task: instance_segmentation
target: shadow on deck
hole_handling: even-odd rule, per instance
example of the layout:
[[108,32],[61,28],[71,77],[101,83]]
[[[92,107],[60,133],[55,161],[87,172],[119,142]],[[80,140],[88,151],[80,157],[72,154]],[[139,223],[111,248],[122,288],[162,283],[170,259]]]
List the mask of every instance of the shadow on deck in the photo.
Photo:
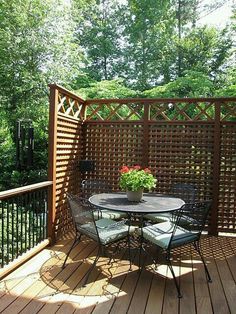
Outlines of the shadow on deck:
[[60,268],[71,243],[71,239],[60,240],[55,246],[44,250],[8,276],[0,284],[0,313],[103,313],[205,313],[235,313],[236,303],[236,237],[206,237],[202,238],[201,244],[213,281],[212,283],[207,283],[203,266],[198,256],[189,245],[174,252],[173,261],[174,268],[180,282],[183,298],[178,300],[175,287],[170,273],[162,257],[159,258],[160,264],[155,272],[149,256],[143,256],[142,262],[144,267],[140,272],[138,268],[137,254],[133,253],[134,261],[131,272],[129,269],[129,263],[125,251],[121,251],[111,265],[107,265],[108,258],[101,258],[92,273],[86,287],[82,287],[83,278],[96,255],[96,244],[90,241],[84,241],[75,248],[71,254],[65,269]]

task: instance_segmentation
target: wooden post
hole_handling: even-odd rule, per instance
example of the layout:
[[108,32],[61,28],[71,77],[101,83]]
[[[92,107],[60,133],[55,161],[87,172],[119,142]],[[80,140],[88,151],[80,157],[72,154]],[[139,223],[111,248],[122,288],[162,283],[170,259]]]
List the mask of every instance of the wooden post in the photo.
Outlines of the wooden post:
[[49,147],[48,162],[49,160],[48,169],[48,180],[53,181],[52,185],[48,189],[48,236],[53,244],[55,241],[55,225],[56,203],[56,152],[57,130],[57,113],[58,95],[58,91],[55,85],[50,85],[50,102],[49,125]]
[[149,159],[149,128],[150,110],[150,104],[148,103],[144,104],[143,103],[144,108],[143,127],[143,139],[142,158],[142,167],[148,167]]
[[221,139],[220,130],[221,132],[220,126],[221,128],[220,119],[221,107],[221,103],[217,102],[215,104],[215,112],[214,137],[214,141],[213,162],[213,182],[212,193],[213,197],[212,202],[212,208],[211,212],[210,225],[209,234],[213,235],[217,235],[218,233],[217,228],[218,230],[218,217],[219,195],[219,190],[220,168],[220,153]]

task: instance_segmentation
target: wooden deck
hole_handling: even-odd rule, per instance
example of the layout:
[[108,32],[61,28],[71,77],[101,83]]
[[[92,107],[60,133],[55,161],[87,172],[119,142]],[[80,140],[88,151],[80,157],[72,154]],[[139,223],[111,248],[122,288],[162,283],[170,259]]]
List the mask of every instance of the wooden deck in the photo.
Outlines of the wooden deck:
[[[118,313],[152,314],[157,313],[200,313],[204,314],[211,313],[223,314],[236,312],[236,237],[204,237],[202,241],[205,256],[213,282],[208,284],[205,278],[203,266],[196,254],[187,246],[174,254],[174,260],[175,270],[179,277],[183,298],[178,300],[174,284],[166,265],[160,265],[155,273],[148,258],[144,262],[145,266],[140,273],[135,260],[132,271],[128,271],[129,265],[124,252],[120,253],[120,258],[107,267],[107,258],[101,258],[97,266],[91,274],[88,285],[84,288],[81,287],[81,281],[96,252],[96,247],[94,243],[89,241],[84,241],[72,251],[67,267],[62,271],[61,267],[65,255],[71,243],[71,239],[65,239],[57,243],[54,247],[44,250],[0,282],[0,313],[45,313],[50,314],[55,313],[91,313],[95,314]],[[111,279],[109,271],[113,274]]]

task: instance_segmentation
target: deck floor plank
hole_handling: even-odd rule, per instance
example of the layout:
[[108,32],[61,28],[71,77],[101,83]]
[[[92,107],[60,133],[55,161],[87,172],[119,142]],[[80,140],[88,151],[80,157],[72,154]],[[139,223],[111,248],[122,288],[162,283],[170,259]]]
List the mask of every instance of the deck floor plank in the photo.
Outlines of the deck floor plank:
[[180,284],[181,292],[183,296],[180,300],[180,313],[183,314],[196,314],[195,297],[194,285],[193,276],[193,265],[191,255],[192,251],[192,247],[190,245],[186,245],[188,246],[182,247],[181,252],[180,259],[181,257],[180,270]]
[[212,237],[209,242],[209,245],[211,249],[211,256],[209,259],[210,262],[208,266],[209,271],[212,278],[212,283],[209,284],[211,300],[213,307],[213,312],[216,314],[222,314],[222,313],[226,314],[230,313],[227,300],[226,301],[224,290],[222,284],[222,283],[218,270],[217,265],[216,258],[218,259],[222,258],[222,254],[221,250],[218,246],[218,243],[215,237]]
[[[21,313],[31,313],[39,310],[43,307],[44,303],[39,301],[44,297],[49,296],[55,293],[55,289],[56,285],[54,283],[57,278],[60,277],[60,281],[62,276],[69,276],[70,270],[62,269],[61,266],[65,257],[65,253],[59,256],[55,256],[55,259],[51,258],[48,263],[44,264],[42,268],[42,275],[38,281],[36,282],[34,286],[29,287],[29,296],[31,297],[28,303],[24,308]],[[79,259],[81,255],[81,252],[85,249],[85,245],[79,245],[72,250],[70,258],[75,259]],[[76,266],[74,263],[71,267],[73,270]],[[68,246],[66,252],[67,252],[70,246]],[[91,247],[94,248],[94,245]],[[47,284],[44,283],[47,282]],[[65,281],[65,277],[64,278]]]
[[[96,244],[91,241],[84,241],[73,249],[68,260],[68,265],[62,270],[61,266],[72,240],[65,240],[58,242],[55,246],[45,249],[5,278],[0,283],[0,313],[11,314],[19,313],[24,314],[40,313],[75,314],[117,314],[132,313],[149,314],[156,313],[164,314],[174,313],[183,314],[188,313],[199,314],[236,313],[236,237],[205,237],[201,241],[203,251],[212,279],[212,283],[207,282],[203,265],[198,254],[187,246],[173,254],[173,264],[176,275],[180,283],[183,298],[178,300],[176,289],[170,272],[162,256],[159,261],[156,270],[149,260],[143,261],[144,265],[142,272],[138,270],[137,256],[130,272],[127,255],[122,256],[109,266],[106,258],[101,258],[90,276],[87,286],[82,288],[83,279],[96,254]],[[110,266],[111,278],[108,270]]]
[[21,276],[20,275],[21,279],[20,281],[17,280],[18,283],[16,285],[14,280],[10,280],[7,278],[4,280],[6,285],[6,289],[4,292],[4,294],[0,300],[1,300],[0,305],[0,312],[4,310],[9,306],[15,301],[17,302],[18,297],[20,297],[24,291],[28,289],[35,280],[37,280],[40,276],[39,271],[40,273],[41,262],[45,262],[46,261],[50,258],[50,253],[47,251],[43,251],[44,254],[40,254],[40,259],[35,261],[35,263],[29,265],[27,272],[23,277]]
[[[41,298],[45,303],[38,313],[42,314],[43,313],[55,313],[60,307],[62,303],[67,299],[68,295],[76,286],[80,280],[82,280],[90,265],[83,263],[83,259],[87,257],[88,255],[92,253],[92,255],[96,254],[96,250],[93,244],[87,246],[81,253],[79,259],[74,262],[69,263],[64,269],[59,279],[58,276],[52,280],[51,285],[52,291],[47,295]],[[53,288],[54,285],[54,290]]]
[[31,258],[29,262],[22,265],[13,272],[11,273],[1,281],[0,282],[0,298],[4,296],[7,293],[11,292],[12,288],[16,286],[28,276],[32,276],[33,274],[38,273],[38,264],[41,268],[41,263],[45,258],[45,262],[51,256],[49,255],[55,253],[59,250],[63,252],[71,242],[71,240],[66,239],[68,240],[62,240],[55,244],[49,251],[46,249],[42,251],[33,257]]
[[[225,257],[232,275],[235,283],[236,283],[236,240],[235,242],[236,238],[235,239],[231,237],[230,238],[222,237],[221,244],[222,242],[222,249],[225,254]],[[234,242],[232,241],[233,239],[234,241]]]
[[146,314],[161,313],[162,311],[163,301],[165,289],[167,268],[165,265],[163,268],[162,266],[162,271],[158,273],[158,269],[155,271],[154,269],[154,274],[152,280],[150,291],[147,302],[145,313]]
[[235,303],[236,291],[236,287],[235,282],[230,269],[226,260],[226,257],[224,252],[222,249],[221,240],[218,238],[217,240],[218,246],[220,249],[221,253],[221,257],[216,259],[216,263],[221,280],[222,286],[223,287],[226,298],[227,303],[230,310],[230,313],[236,313]]
[[128,260],[126,259],[122,259],[123,256],[123,258],[127,258],[127,254],[122,253],[124,254],[120,254],[121,260],[116,262],[115,268],[110,270],[112,273],[112,278],[110,279],[106,288],[106,292],[108,293],[106,302],[98,302],[98,303],[95,307],[92,313],[94,314],[98,314],[109,313],[112,307],[115,300],[118,296],[121,291],[121,287],[124,281],[126,274],[129,270],[130,268],[130,264]]
[[[30,280],[30,284],[29,286],[27,281],[26,284],[22,285],[22,281],[19,286],[21,288],[22,292],[22,293],[18,295],[14,302],[8,306],[7,310],[5,310],[5,314],[9,313],[9,314],[13,313],[17,311],[21,311],[30,301],[31,299],[36,297],[39,292],[45,288],[45,284],[42,280],[41,277],[40,272],[37,272],[37,276],[31,276]],[[58,253],[55,252],[55,263],[52,264],[54,265],[48,265],[48,270],[49,272],[51,268],[60,263],[61,259],[61,258]],[[69,244],[65,245],[65,249],[69,249]],[[48,256],[46,260],[47,262],[48,258]],[[37,264],[37,260],[36,262],[35,264]]]
[[137,283],[136,288],[131,301],[130,306],[127,313],[132,314],[140,313],[144,313],[145,311],[146,305],[148,298],[151,282],[153,275],[150,271],[148,271],[145,269],[143,269],[140,274],[139,279]]
[[[177,298],[177,294],[175,285],[173,279],[172,281],[172,276],[170,271],[171,270],[167,269],[167,279],[165,288],[165,292],[163,304],[162,314],[177,313],[179,313],[179,299]],[[177,272],[177,270],[175,267],[175,271]]]
[[134,260],[134,264],[132,267],[132,271],[124,275],[124,279],[121,286],[120,291],[118,295],[113,303],[113,305],[109,313],[114,314],[120,314],[127,313],[129,308],[129,305],[132,299],[138,281],[140,276],[140,272],[138,271],[138,267],[136,266],[138,261],[138,255],[136,255]]
[[[196,309],[197,313],[204,313],[211,314],[213,313],[210,295],[209,288],[210,283],[208,284],[203,264],[201,261],[200,257],[196,251],[192,251],[193,271],[193,276],[195,295]],[[204,254],[205,262],[206,260],[207,266],[209,263],[209,253],[208,255]],[[204,241],[206,241],[205,238]]]

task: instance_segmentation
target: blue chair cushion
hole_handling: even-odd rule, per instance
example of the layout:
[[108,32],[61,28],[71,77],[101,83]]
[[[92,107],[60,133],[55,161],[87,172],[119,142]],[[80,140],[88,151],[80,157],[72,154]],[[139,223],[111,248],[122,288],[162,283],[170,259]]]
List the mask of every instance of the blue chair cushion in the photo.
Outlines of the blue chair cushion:
[[170,212],[165,212],[167,213],[153,214],[148,214],[144,215],[144,218],[155,222],[160,222],[169,221],[171,220],[171,216],[172,216]]
[[[172,214],[169,212],[165,212],[167,213],[153,214],[148,214],[144,215],[144,218],[155,222],[167,222],[172,220]],[[198,225],[198,223],[194,218],[184,215],[180,217],[179,225],[180,224],[183,228],[186,224],[187,226],[189,223]]]
[[[169,246],[174,226],[174,224],[169,221],[165,222],[152,225],[143,228],[143,237],[153,243],[159,246],[164,249],[167,249]],[[200,234],[191,232],[179,226],[176,229],[174,236],[171,242],[170,248],[178,247],[179,246],[198,240],[199,235]]]
[[118,220],[124,218],[128,217],[127,216],[125,213],[121,212],[114,211],[110,210],[100,210],[102,211],[98,210],[100,211],[94,211],[94,217],[95,219],[104,218]]
[[129,228],[123,221],[117,222],[113,220],[105,218],[101,218],[103,219],[100,219],[95,222],[97,227],[98,234],[97,234],[93,223],[88,223],[81,226],[80,227],[81,231],[89,236],[95,240],[98,241],[98,236],[99,234],[99,237],[101,244],[106,245],[126,237],[127,235],[128,237],[128,232],[133,233],[135,228],[131,226],[129,231]]

